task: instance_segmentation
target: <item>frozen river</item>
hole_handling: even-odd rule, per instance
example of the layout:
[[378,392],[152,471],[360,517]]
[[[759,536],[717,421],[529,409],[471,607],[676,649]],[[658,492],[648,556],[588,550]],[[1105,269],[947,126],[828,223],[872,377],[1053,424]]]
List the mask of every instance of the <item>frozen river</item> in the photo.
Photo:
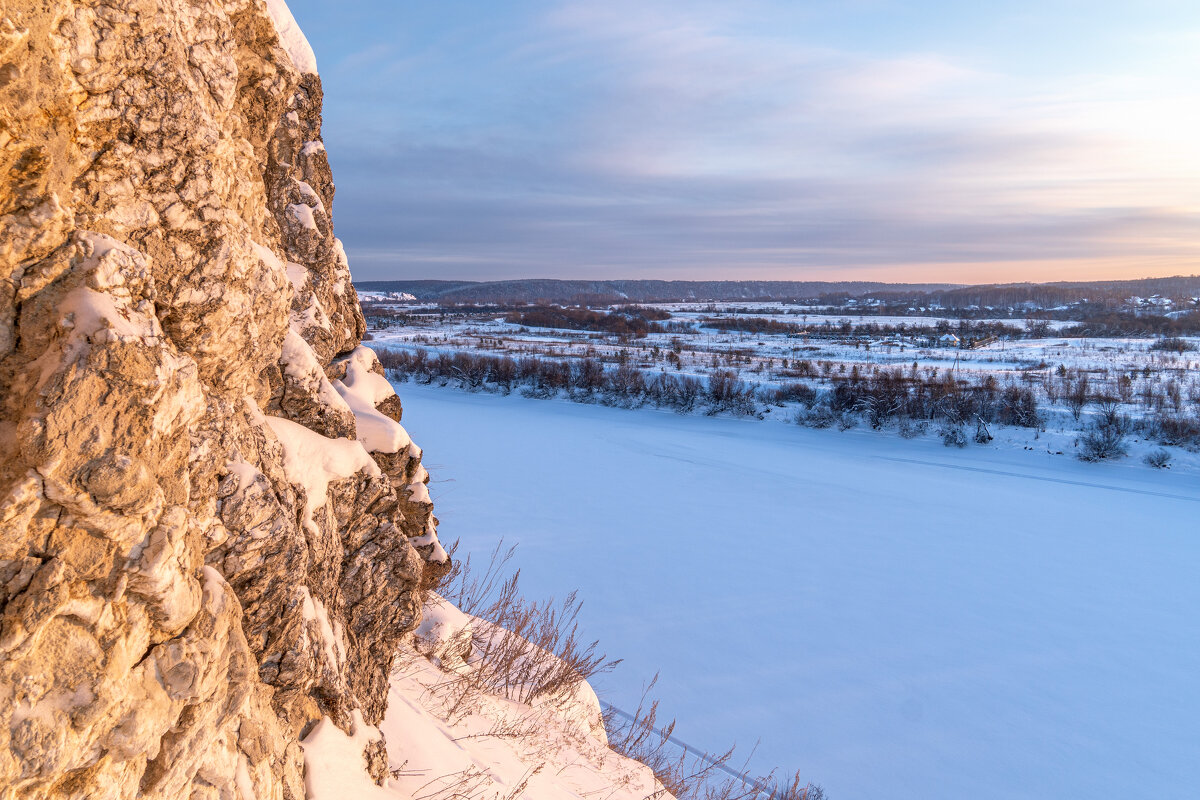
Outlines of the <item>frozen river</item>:
[[660,671],[658,695],[682,739],[713,750],[761,739],[753,767],[799,769],[835,800],[1132,797],[1195,798],[1200,780],[1200,487],[1194,474],[1155,472],[1138,463],[1087,465],[1063,456],[973,447],[960,451],[865,431],[813,431],[790,425],[623,410],[400,384],[405,426],[425,451],[443,536],[484,557],[499,538],[516,543],[525,591],[532,596],[581,592],[585,633],[624,664],[595,682],[603,697],[621,707],[636,707],[642,681]]

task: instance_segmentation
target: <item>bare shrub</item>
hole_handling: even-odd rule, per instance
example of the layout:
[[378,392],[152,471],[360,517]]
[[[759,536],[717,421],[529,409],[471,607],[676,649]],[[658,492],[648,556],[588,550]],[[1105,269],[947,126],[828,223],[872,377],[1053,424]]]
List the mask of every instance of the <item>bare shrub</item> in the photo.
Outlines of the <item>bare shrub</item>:
[[1177,337],[1164,337],[1151,344],[1149,348],[1150,350],[1182,353],[1196,350],[1195,345],[1185,339]]
[[1085,433],[1081,439],[1079,459],[1087,461],[1095,461],[1118,458],[1127,454],[1125,441],[1131,427],[1129,418],[1119,413],[1118,403],[1108,401],[1101,405],[1098,419]]
[[621,364],[609,377],[608,391],[606,395],[606,404],[629,408],[634,408],[643,404],[646,391],[646,383],[642,371],[628,364]]
[[713,415],[724,411],[746,416],[754,414],[757,410],[754,398],[754,389],[738,378],[737,373],[731,370],[717,370],[710,374],[708,382],[708,414]]
[[1132,426],[1130,418],[1120,413],[1119,406],[1115,401],[1108,400],[1101,403],[1099,411],[1097,426],[1112,429],[1123,436],[1130,432]]
[[[515,787],[503,795],[498,792],[490,795],[484,793],[496,786],[496,781],[480,766],[474,765],[465,769],[436,777],[414,790],[411,795],[414,800],[466,800],[470,798],[491,797],[495,800],[515,800],[523,796],[531,778],[540,773],[547,765],[543,762],[529,768]],[[393,778],[408,777],[402,770],[393,770]]]
[[962,426],[958,424],[946,424],[938,431],[945,446],[950,447],[965,448],[968,442],[967,438]]
[[574,380],[575,390],[574,399],[586,401],[591,398],[605,387],[606,378],[603,365],[596,359],[591,357],[585,357],[579,361],[574,370]]
[[1068,378],[1064,377],[1064,388],[1063,397],[1074,419],[1079,420],[1083,409],[1087,404],[1090,398],[1090,383],[1087,374],[1081,374],[1071,383]]
[[1037,406],[1036,396],[1030,388],[1010,384],[1003,389],[997,409],[997,421],[1005,425],[1013,425],[1023,427],[1037,427],[1040,423]]
[[[845,431],[863,421],[878,429],[895,420],[912,420],[918,429],[929,420],[958,425],[973,420],[1035,428],[1041,425],[1034,389],[986,376],[975,383],[948,373],[871,367],[838,365],[841,373],[834,376],[833,362],[819,362],[820,368],[833,385],[826,391],[795,380],[773,388],[743,381],[734,370],[716,368],[705,384],[690,376],[647,371],[629,362],[626,350],[619,351],[616,369],[609,369],[593,351],[576,362],[526,355],[519,358],[465,353],[435,353],[419,350],[380,350],[380,360],[391,378],[446,385],[452,382],[468,390],[508,394],[518,387],[523,396],[533,398],[565,396],[575,401],[630,408],[648,404],[688,414],[701,408],[708,414],[728,413],[763,418],[762,404],[798,404],[802,408],[795,421],[818,429],[836,424]],[[1062,369],[1059,378],[1065,389],[1075,391],[1075,403],[1080,411],[1085,403],[1095,401],[1087,376]],[[816,378],[819,370],[809,361],[793,361],[793,370],[780,373]],[[750,357],[735,351],[725,360],[741,364]],[[1179,384],[1171,400],[1180,410],[1183,386]],[[722,362],[719,354],[713,353],[714,368]],[[1057,382],[1048,382],[1048,394]],[[1158,397],[1160,409],[1166,399]]]
[[1159,448],[1152,451],[1145,456],[1144,460],[1146,464],[1157,469],[1169,469],[1172,461],[1172,456],[1170,452],[1162,448]]
[[826,403],[819,403],[811,407],[798,410],[795,416],[795,421],[802,426],[819,429],[827,428],[834,424],[837,418]]
[[1089,427],[1080,440],[1080,451],[1078,457],[1082,460],[1091,462],[1122,457],[1128,453],[1124,442],[1131,425],[1128,418],[1120,414],[1116,403],[1108,402],[1101,406],[1099,417],[1095,423]]
[[1092,462],[1108,459],[1120,458],[1128,453],[1124,443],[1124,436],[1119,431],[1109,428],[1094,426],[1084,433],[1080,440],[1080,449],[1079,456],[1080,460]]
[[816,390],[802,382],[790,382],[772,390],[765,390],[764,393],[766,401],[782,405],[787,402],[797,402],[807,408],[811,408],[817,401],[818,395]]
[[593,676],[610,670],[620,662],[597,652],[598,642],[585,643],[580,639],[577,620],[582,604],[573,591],[562,601],[532,601],[521,595],[518,569],[508,574],[507,565],[516,550],[501,543],[493,550],[487,567],[481,573],[475,570],[470,556],[456,562],[445,582],[445,597],[467,613],[487,623],[473,626],[471,633],[470,672],[454,677],[453,686],[457,694],[451,710],[456,710],[475,691],[484,691],[527,704],[537,699],[568,696],[578,684]]
[[1146,425],[1150,437],[1163,444],[1183,446],[1193,450],[1200,448],[1200,417],[1181,414],[1173,414],[1165,411],[1161,411],[1153,416]]

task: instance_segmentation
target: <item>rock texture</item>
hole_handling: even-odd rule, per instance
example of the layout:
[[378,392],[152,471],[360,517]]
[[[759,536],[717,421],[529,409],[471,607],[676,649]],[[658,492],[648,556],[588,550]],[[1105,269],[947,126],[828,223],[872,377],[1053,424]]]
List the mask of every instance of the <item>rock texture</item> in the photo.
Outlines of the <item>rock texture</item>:
[[417,623],[422,593],[445,573],[449,561],[439,544],[420,453],[399,424],[400,408],[371,352],[360,345],[364,326],[343,248],[332,231],[333,182],[320,134],[321,84],[288,32],[291,18],[280,0],[6,0],[0,4],[0,798],[303,798],[303,758],[297,741],[324,715],[348,731],[356,709],[370,725],[382,718],[390,666],[398,638]]

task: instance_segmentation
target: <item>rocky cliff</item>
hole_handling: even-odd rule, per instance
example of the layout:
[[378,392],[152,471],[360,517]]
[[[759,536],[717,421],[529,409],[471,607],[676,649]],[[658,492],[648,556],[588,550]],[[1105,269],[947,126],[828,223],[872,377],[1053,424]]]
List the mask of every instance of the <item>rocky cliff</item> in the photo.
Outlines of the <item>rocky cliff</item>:
[[[364,326],[342,246],[332,233],[334,186],[320,133],[322,90],[312,54],[280,0],[7,0],[0,4],[0,789],[2,798],[301,798],[305,792],[301,738],[324,719],[347,732],[382,721],[396,641],[416,624],[424,592],[449,566],[438,540],[420,452],[400,426],[401,406],[362,340]],[[382,742],[363,744],[376,778],[387,768]]]

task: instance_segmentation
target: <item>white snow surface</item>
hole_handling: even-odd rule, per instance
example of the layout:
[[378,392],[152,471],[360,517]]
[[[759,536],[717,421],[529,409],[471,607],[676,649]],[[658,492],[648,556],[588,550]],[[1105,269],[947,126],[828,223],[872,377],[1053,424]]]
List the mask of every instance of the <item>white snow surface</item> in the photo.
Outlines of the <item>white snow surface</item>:
[[[302,329],[310,326],[314,326],[329,330],[331,325],[329,318],[317,299],[316,295],[313,293],[308,295],[308,303],[302,311],[292,313],[293,324],[298,326]],[[278,265],[280,269],[284,269],[297,294],[305,291],[309,284],[310,278],[307,268],[294,262],[287,262],[286,267],[275,258],[274,264]],[[270,251],[265,251],[273,257]]]
[[370,368],[379,362],[374,352],[360,345],[347,357],[345,379],[333,381],[333,386],[355,416],[357,436],[369,452],[396,453],[411,444],[411,439],[403,426],[389,417],[376,410],[376,405],[395,394],[389,382]]
[[253,465],[239,458],[239,460],[235,461],[230,460],[226,462],[226,471],[238,474],[239,484],[235,492],[240,494],[262,473]]
[[313,597],[306,586],[300,586],[299,591],[301,595],[302,607],[302,613],[305,619],[316,622],[322,638],[322,649],[329,664],[336,672],[344,661],[346,656],[346,646],[342,636],[335,629],[331,624],[325,607],[320,601]]
[[[293,179],[297,187],[306,203],[310,203],[313,208],[324,213],[326,210],[323,201],[314,189],[306,181]],[[312,152],[309,146],[315,142],[307,142],[302,148],[302,152]]]
[[251,245],[262,262],[268,266],[276,270],[284,270],[285,268],[283,263],[279,258],[270,248],[252,240]]
[[379,363],[376,354],[369,348],[359,344],[347,357],[345,383],[348,390],[362,396],[364,400],[374,405],[394,395],[395,391],[387,379],[372,370]]
[[302,265],[292,262],[287,262],[286,270],[289,280],[292,284],[296,292],[303,291],[308,284],[309,276],[307,268]]
[[[349,736],[325,718],[302,741],[306,766],[305,780],[309,800],[396,800],[420,797],[519,797],[531,800],[583,800],[588,797],[615,800],[673,799],[658,784],[649,769],[612,751],[583,724],[580,715],[599,714],[594,692],[584,683],[576,706],[543,704],[533,707],[485,692],[473,692],[467,701],[454,710],[456,676],[466,676],[474,669],[469,658],[454,658],[455,654],[468,653],[471,629],[487,623],[465,614],[436,596],[425,610],[425,621],[410,643],[402,646],[390,685],[386,715],[378,729],[367,725],[356,710]],[[382,732],[386,737],[392,775],[379,787],[367,776],[361,751]]]
[[792,425],[476,394],[409,383],[400,388],[416,434],[439,460],[432,492],[443,523],[484,559],[500,537],[515,544],[526,595],[559,596],[576,589],[586,602],[580,628],[624,664],[595,685],[605,699],[632,711],[646,679],[659,671],[660,712],[678,718],[677,737],[718,752],[736,740],[746,752],[761,738],[751,770],[795,769],[839,800],[886,797],[926,800],[1101,797],[1193,798],[1200,783],[1200,580],[1200,539],[1197,534],[1200,488],[1194,470],[1155,471],[1135,460],[1094,465],[1052,453],[1029,431],[1028,449],[972,445],[961,451],[873,430],[815,431]]
[[314,525],[312,514],[326,503],[328,486],[331,481],[349,477],[360,471],[373,475],[381,474],[378,466],[359,441],[327,438],[297,423],[279,417],[265,416],[264,420],[281,442],[284,452],[284,470],[290,482],[301,486],[306,493],[305,522],[310,528]]
[[281,352],[280,362],[285,372],[318,396],[322,404],[334,409],[349,411],[353,411],[327,377],[315,353],[309,344],[295,329],[294,324],[286,334]]
[[319,230],[315,220],[313,207],[305,204],[288,204],[287,211],[290,216],[304,228],[316,231]]
[[133,264],[138,254],[134,249],[107,235],[86,231],[79,234],[80,247],[90,250],[80,269],[92,270],[90,280],[95,289],[81,286],[68,293],[58,308],[62,326],[84,336],[96,336],[104,330],[108,333],[98,338],[116,340],[151,340],[163,335],[153,305],[147,301],[141,301],[135,308],[122,271]]
[[322,719],[309,733],[301,743],[306,763],[305,786],[308,800],[395,800],[395,795],[375,785],[366,772],[363,750],[370,742],[378,741],[381,735],[378,729],[366,724],[359,709],[351,711],[353,718],[352,734],[348,735],[336,727],[328,717]]
[[431,499],[427,485],[422,482],[416,482],[408,484],[406,488],[409,493],[411,502],[418,503],[430,503]]
[[[432,517],[427,523],[426,528],[426,532],[420,536],[410,538],[410,543],[415,547],[420,547],[434,545],[428,559],[440,563],[444,563],[448,557],[448,554],[442,546],[438,538],[437,531]],[[425,486],[427,494],[429,490]]]
[[289,55],[296,69],[303,73],[310,74],[317,74],[317,65],[314,51],[296,21],[285,0],[266,0],[267,6],[282,47]]

